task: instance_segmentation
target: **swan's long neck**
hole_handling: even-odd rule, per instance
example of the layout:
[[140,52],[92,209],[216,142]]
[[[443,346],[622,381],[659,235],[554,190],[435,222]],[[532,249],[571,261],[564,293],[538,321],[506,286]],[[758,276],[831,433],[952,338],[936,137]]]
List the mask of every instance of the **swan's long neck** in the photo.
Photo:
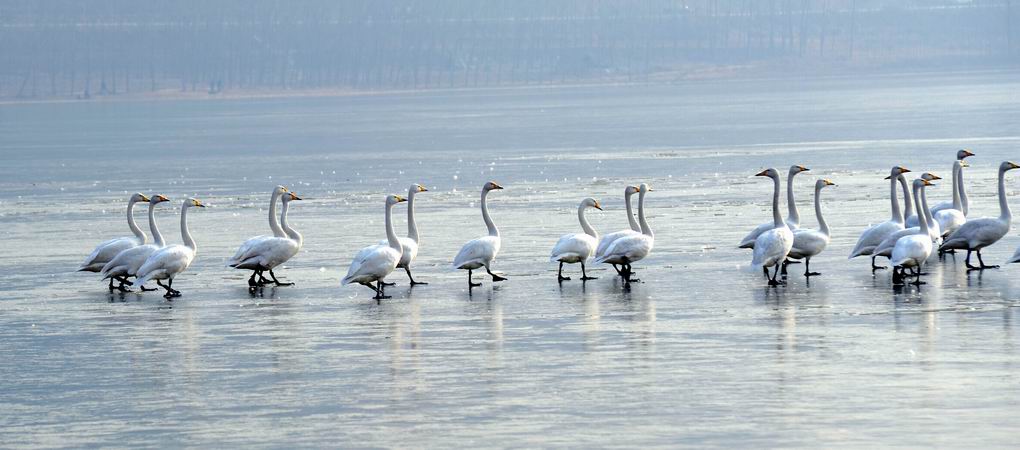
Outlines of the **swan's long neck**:
[[794,188],[793,179],[797,172],[791,171],[788,175],[787,193],[788,211],[788,221],[795,224],[800,224],[800,219],[799,213],[794,196]]
[[408,190],[407,211],[407,221],[408,233],[406,236],[418,244],[420,237],[415,219],[415,215],[414,202],[417,191],[417,187],[413,187]]
[[904,218],[908,218],[914,215],[914,208],[913,203],[917,203],[911,201],[911,196],[905,176],[901,174],[897,178],[901,185],[903,193],[905,206],[904,213]]
[[1000,168],[998,176],[998,194],[1000,209],[1000,219],[1008,224],[1011,222],[1011,212],[1006,198],[1005,183],[1004,177],[1006,172],[1006,168]]
[[631,198],[634,193],[625,193],[625,199],[626,211],[629,224],[632,230],[636,232],[641,232],[641,229],[634,216]]
[[394,230],[392,222],[392,212],[393,204],[387,203],[385,209],[385,223],[388,246],[402,253],[402,248]]
[[961,201],[962,211],[965,217],[969,212],[969,201],[965,189],[965,185],[963,176],[963,172],[962,168],[957,174],[958,184],[958,189]]
[[288,220],[289,202],[284,202],[283,205],[281,215],[281,227],[287,237],[297,242],[299,248],[303,243],[303,236],[298,232],[289,226]]
[[897,179],[897,177],[890,178],[890,187],[891,209],[891,221],[899,223],[904,223],[904,217],[900,209],[899,203],[897,199]]
[[654,238],[654,235],[652,231],[645,218],[644,205],[646,190],[643,188],[639,194],[638,211],[638,220],[642,234]]
[[186,205],[183,205],[181,212],[181,229],[182,239],[185,246],[189,247],[193,251],[197,251],[197,246],[190,232],[187,221],[187,215],[190,208]]
[[154,211],[157,204],[150,202],[148,209],[148,220],[150,229],[156,246],[161,247],[165,246],[165,242],[163,237],[161,233],[155,220]]
[[935,222],[928,203],[926,189],[925,187],[922,187],[920,195],[920,203],[918,204],[919,212],[919,218],[922,214],[929,226],[934,226]]
[[492,220],[489,214],[487,206],[487,196],[490,191],[488,190],[483,190],[481,197],[481,208],[483,220],[488,230],[489,236],[499,237],[500,235],[498,229]]
[[269,210],[269,225],[275,237],[283,237],[286,235],[279,223],[277,217],[277,204],[281,194],[278,190],[274,190],[271,198],[271,202]]
[[133,234],[139,239],[142,244],[146,243],[147,238],[143,231],[139,228],[134,219],[133,212],[136,201],[132,200],[128,202],[127,213],[127,219],[129,227]]
[[830,231],[826,221],[823,217],[821,207],[820,196],[823,185],[817,185],[815,188],[814,205],[817,222],[819,223],[819,231],[826,236],[830,236]]
[[599,238],[598,234],[586,219],[585,212],[586,206],[582,204],[578,208],[578,216],[579,222],[584,232],[585,233],[597,239]]
[[[921,234],[925,235],[929,234],[929,229],[926,215],[918,215],[918,220]],[[920,204],[920,193],[924,187],[915,185],[913,188],[913,195],[915,203]]]
[[[773,178],[774,184],[774,191],[772,209],[773,210],[774,226],[776,228],[785,227],[786,225],[782,218],[780,214],[779,204],[780,198],[780,181],[778,176]],[[643,192],[642,197],[643,199]],[[640,208],[639,213],[640,215]]]
[[953,208],[962,212],[963,211],[962,202],[960,194],[960,172],[962,171],[962,167],[958,161],[954,163],[952,177],[953,175],[952,190],[953,201],[952,199]]

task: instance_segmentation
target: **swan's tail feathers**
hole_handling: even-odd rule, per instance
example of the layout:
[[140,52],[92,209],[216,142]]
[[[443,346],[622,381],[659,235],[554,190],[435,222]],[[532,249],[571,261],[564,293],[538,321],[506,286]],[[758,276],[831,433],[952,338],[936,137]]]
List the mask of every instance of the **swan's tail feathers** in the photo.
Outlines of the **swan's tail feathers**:
[[863,247],[856,247],[851,253],[847,259],[852,259],[859,256],[865,256],[870,255],[874,252],[875,248],[874,246],[867,246]]
[[963,239],[949,239],[951,240],[946,240],[939,246],[939,250],[943,251],[951,249],[967,249],[967,244],[966,246],[967,241]]
[[1012,263],[1020,263],[1020,249],[1018,249],[1018,250],[1007,262],[1007,264]]
[[755,245],[756,240],[749,240],[746,238],[739,244],[738,248],[743,249],[753,249]]

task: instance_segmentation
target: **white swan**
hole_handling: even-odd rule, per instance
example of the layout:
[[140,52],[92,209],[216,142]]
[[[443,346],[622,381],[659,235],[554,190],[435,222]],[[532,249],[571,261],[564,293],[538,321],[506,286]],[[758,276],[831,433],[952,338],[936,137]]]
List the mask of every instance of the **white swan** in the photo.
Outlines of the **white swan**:
[[[153,243],[130,248],[121,252],[104,266],[100,274],[106,279],[118,279],[122,280],[117,289],[123,292],[130,292],[124,285],[124,279],[135,276],[137,272],[152,253],[165,246],[164,239],[155,220],[154,211],[157,204],[169,201],[167,197],[160,195],[155,195],[150,198],[148,209],[148,220],[151,233],[153,237]],[[141,291],[151,291],[156,289],[151,289],[140,286]]]
[[[755,243],[753,254],[752,266],[762,268],[770,286],[775,286],[782,284],[775,279],[782,268],[780,267],[786,259],[793,246],[794,236],[788,225],[782,218],[779,211],[780,187],[779,173],[773,168],[769,168],[755,175],[770,177],[774,183],[774,189],[772,206],[773,214],[773,228],[759,235]],[[770,266],[775,266],[774,274],[770,277],[767,270]]]
[[964,224],[967,220],[963,210],[962,201],[959,188],[960,182],[960,173],[962,169],[969,166],[966,162],[959,160],[954,162],[953,171],[953,200],[950,208],[943,208],[936,211],[933,207],[932,214],[939,226],[941,235],[943,238],[955,231]]
[[598,264],[605,263],[621,266],[620,272],[625,283],[639,280],[632,278],[633,271],[631,265],[645,258],[652,250],[654,246],[654,234],[646,220],[644,204],[646,194],[652,190],[648,185],[643,183],[639,186],[638,222],[642,233],[622,237],[611,244],[604,255],[596,258],[594,262]]
[[[874,250],[873,255],[892,259],[892,253],[898,241],[905,237],[921,233],[922,229],[920,225],[902,229],[890,235]],[[920,205],[919,210],[926,211],[922,204],[926,203],[926,187],[933,184],[923,184],[918,185],[915,180],[913,184],[913,189],[920,189],[919,198]],[[930,225],[928,229],[929,238],[934,242],[940,237]],[[932,174],[926,173],[919,180],[932,181],[940,178]],[[933,221],[929,212],[923,216],[927,224],[931,224]],[[916,198],[919,196],[911,195]]]
[[550,261],[559,262],[558,281],[566,281],[571,279],[562,275],[563,263],[573,264],[580,263],[582,271],[582,281],[596,279],[596,277],[587,277],[585,263],[595,252],[599,235],[587,221],[584,212],[588,208],[602,209],[598,201],[589,197],[581,201],[577,211],[578,217],[583,233],[575,233],[563,235],[556,243],[551,253]]
[[[187,220],[188,211],[192,207],[206,207],[198,199],[189,198],[183,202],[180,221],[183,244],[172,245],[164,247],[154,252],[139,269],[136,275],[138,284],[142,285],[150,280],[155,280],[158,285],[166,290],[164,297],[168,298],[181,296],[180,292],[172,288],[173,279],[188,268],[196,256],[197,246],[189,230]],[[168,280],[168,285],[163,285],[160,280]]]
[[860,256],[872,255],[871,262],[873,271],[884,268],[875,264],[876,257],[873,253],[877,246],[890,235],[904,228],[904,219],[897,200],[897,178],[904,173],[910,172],[910,170],[900,166],[896,166],[891,169],[889,176],[885,178],[890,184],[891,218],[887,221],[873,226],[864,231],[859,238],[848,259]]
[[[269,226],[273,233],[273,236],[261,235],[250,238],[243,242],[233,256],[226,261],[226,266],[231,267],[235,267],[241,262],[249,258],[251,249],[261,241],[271,238],[285,238],[286,234],[281,227],[277,218],[277,203],[281,196],[289,192],[286,187],[277,185],[271,193],[271,199],[269,207]],[[249,279],[249,285],[265,285],[270,282],[257,271],[253,271],[252,278],[258,275],[260,279],[254,284],[252,284],[252,279]]]
[[[969,201],[965,191],[965,186],[962,171],[954,173],[954,202],[943,202],[932,208],[932,214],[936,214],[943,209],[958,209],[966,216],[969,212]],[[967,149],[962,149],[957,151],[956,160],[962,162],[965,158],[976,155]],[[960,208],[954,207],[956,191],[960,193]],[[969,167],[965,163],[962,167]]]
[[[901,238],[896,242],[890,257],[890,263],[893,267],[893,284],[902,284],[908,268],[912,268],[916,278],[912,284],[919,285],[924,283],[920,281],[921,267],[933,253],[933,244],[931,236],[931,231],[928,226],[928,214],[923,214],[915,233]],[[924,187],[934,185],[923,177],[913,181],[913,195],[915,203],[919,205],[919,210],[930,211],[922,207],[921,195],[923,195]]]
[[[387,240],[387,245],[373,245],[360,250],[352,261],[346,276],[342,280],[342,285],[353,283],[361,284],[373,290],[376,295],[372,298],[378,300],[391,297],[384,295],[383,279],[394,270],[402,255],[402,247],[394,231],[392,221],[392,207],[398,203],[406,201],[406,198],[396,195],[388,195],[385,202],[385,225]],[[375,282],[375,287],[371,284]]]
[[[603,256],[613,242],[625,236],[633,235],[641,233],[640,225],[637,222],[633,214],[631,198],[633,195],[639,192],[639,187],[635,186],[627,186],[624,191],[626,212],[630,227],[631,228],[607,234],[601,236],[595,252],[595,258]],[[619,275],[621,273],[619,267],[616,265],[612,265]]]
[[[787,194],[788,210],[788,216],[786,220],[787,226],[792,230],[796,230],[799,226],[800,217],[794,197],[794,189],[793,184],[794,176],[802,172],[811,170],[801,165],[795,165],[790,167],[788,174]],[[738,248],[754,248],[757,237],[767,230],[774,228],[773,222],[769,221],[758,226],[743,238]]]
[[[99,244],[84,261],[79,267],[77,271],[94,272],[99,273],[107,263],[123,251],[136,246],[146,244],[146,234],[136,225],[133,215],[134,205],[139,202],[150,202],[149,198],[140,193],[135,193],[129,199],[127,207],[127,219],[129,228],[135,236],[131,237],[124,237],[108,240]],[[113,283],[114,279],[111,277],[109,285],[110,291],[114,289]]]
[[[402,255],[397,265],[397,268],[403,268],[408,276],[411,286],[418,285],[427,285],[427,282],[423,282],[415,281],[412,276],[409,267],[416,257],[419,249],[420,237],[415,218],[415,210],[414,206],[416,193],[429,191],[425,187],[419,184],[414,184],[409,187],[407,199],[408,219],[407,225],[408,229],[407,236],[398,238],[402,248]],[[385,245],[389,242],[382,240],[379,245]],[[388,286],[392,283],[386,283]]]
[[[978,269],[997,268],[998,266],[984,264],[981,255],[981,249],[995,243],[1007,234],[1010,228],[1011,220],[1011,212],[1006,197],[1004,176],[1006,172],[1020,167],[1011,161],[1002,162],[998,171],[998,196],[1001,215],[997,218],[985,218],[969,220],[962,226],[948,237],[939,249],[941,251],[952,249],[967,249],[966,268],[973,270]],[[972,251],[977,253],[980,266],[974,266],[969,263]]]
[[830,231],[828,226],[822,215],[820,199],[821,190],[827,186],[836,186],[833,182],[827,179],[816,180],[814,203],[816,217],[819,224],[819,230],[800,228],[794,231],[794,239],[793,246],[789,253],[788,257],[792,259],[805,259],[805,277],[816,276],[821,273],[810,271],[810,262],[811,258],[821,253],[827,246],[830,241]]
[[[252,274],[248,281],[249,286],[254,287],[271,282],[277,286],[288,286],[294,283],[280,283],[272,269],[289,260],[301,250],[303,243],[303,236],[288,225],[288,217],[289,205],[291,201],[298,201],[303,200],[292,192],[287,191],[281,198],[283,207],[281,214],[281,220],[280,227],[284,234],[284,237],[266,237],[253,243],[239,262],[233,263],[231,267],[244,270],[253,270]],[[266,281],[263,275],[265,271],[269,272],[271,279]],[[257,275],[261,280],[256,280]]]
[[468,277],[469,287],[480,286],[481,283],[472,283],[472,271],[483,267],[490,276],[493,282],[503,281],[507,278],[492,273],[490,269],[491,263],[500,250],[501,240],[499,232],[489,215],[487,207],[487,196],[490,191],[504,189],[498,184],[491,181],[483,185],[481,196],[481,208],[483,220],[488,230],[488,235],[468,242],[461,248],[454,260],[452,267],[456,269],[468,270]]

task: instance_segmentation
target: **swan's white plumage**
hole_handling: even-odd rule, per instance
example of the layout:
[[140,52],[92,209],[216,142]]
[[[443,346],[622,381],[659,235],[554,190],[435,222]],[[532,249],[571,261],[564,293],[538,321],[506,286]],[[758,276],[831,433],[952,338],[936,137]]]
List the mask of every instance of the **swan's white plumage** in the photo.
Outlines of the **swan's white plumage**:
[[640,227],[633,215],[631,197],[635,194],[639,192],[639,187],[635,186],[627,186],[624,193],[625,197],[625,205],[630,229],[621,230],[616,232],[605,234],[600,237],[595,253],[596,258],[602,256],[615,241],[623,237],[638,234],[640,234]]
[[[342,285],[357,283],[371,287],[369,283],[381,281],[395,269],[401,257],[402,250],[399,242],[393,230],[392,219],[392,209],[395,204],[406,201],[404,197],[393,195],[388,195],[385,202],[385,226],[387,238],[387,245],[374,245],[363,248],[354,257],[346,275],[342,280]],[[377,290],[377,298],[381,298],[382,293]]]
[[[199,200],[189,198],[184,201],[181,212],[181,231],[184,244],[170,245],[157,250],[151,254],[137,272],[137,284],[142,285],[151,280],[161,280],[168,279],[172,281],[175,277],[186,270],[194,260],[197,250],[197,246],[190,233],[187,222],[187,211],[193,207],[205,207]],[[170,296],[170,290],[168,289],[167,296]]]
[[978,251],[998,241],[1008,233],[1011,223],[1011,213],[1006,196],[1004,176],[1006,172],[1020,167],[1020,165],[1007,161],[1000,164],[998,175],[998,199],[1000,206],[1000,216],[996,218],[985,218],[969,220],[958,229],[947,237],[939,250],[958,249]]
[[[793,184],[794,176],[802,172],[811,170],[801,165],[795,165],[790,167],[788,174],[787,196],[788,202],[788,216],[785,220],[787,227],[792,231],[798,230],[800,224],[800,219],[799,214],[794,197]],[[743,238],[737,248],[754,248],[756,240],[762,233],[775,227],[774,222],[770,221],[765,223],[760,224]]]
[[770,267],[782,263],[793,248],[794,240],[793,232],[789,228],[785,227],[774,228],[763,233],[756,239],[751,266],[756,267]]
[[282,195],[289,192],[286,187],[277,185],[271,193],[271,199],[269,209],[269,224],[274,235],[261,235],[250,238],[241,244],[233,256],[226,261],[227,266],[234,267],[241,262],[251,257],[250,251],[261,242],[274,237],[281,238],[286,236],[277,219],[276,212],[276,204]]
[[[454,259],[452,266],[453,269],[469,270],[469,284],[472,284],[470,271],[483,267],[488,271],[491,269],[491,264],[501,248],[501,238],[498,229],[488,213],[487,202],[487,195],[493,190],[500,190],[504,188],[495,182],[489,181],[482,186],[480,205],[483,219],[488,231],[488,235],[470,241],[463,245]],[[493,276],[493,281],[501,281],[504,277]]]
[[103,267],[100,273],[104,279],[116,277],[126,277],[135,276],[140,268],[151,255],[165,245],[163,238],[155,220],[154,209],[157,204],[170,200],[162,195],[155,195],[150,198],[148,214],[149,226],[154,239],[153,243],[133,247],[121,252]]
[[638,223],[642,233],[624,236],[618,239],[611,244],[604,254],[597,256],[594,262],[600,264],[629,265],[645,258],[650,254],[654,246],[654,234],[646,220],[644,208],[644,201],[646,194],[652,190],[647,184],[640,184],[639,192]]
[[587,221],[584,213],[587,208],[601,209],[601,205],[594,199],[589,197],[582,200],[579,205],[577,211],[578,219],[583,231],[582,233],[572,233],[561,236],[551,251],[550,261],[572,264],[583,263],[594,255],[598,242],[598,234]]
[[289,260],[301,250],[303,243],[303,238],[300,233],[290,227],[288,223],[288,214],[290,202],[302,199],[295,194],[289,191],[282,195],[283,208],[280,228],[285,235],[281,237],[273,236],[267,237],[251,244],[241,260],[231,264],[233,268],[249,270],[271,270]]
[[823,179],[816,181],[814,202],[816,218],[819,223],[819,230],[801,228],[793,231],[794,238],[793,245],[789,253],[788,257],[794,259],[810,259],[824,251],[831,239],[829,229],[822,214],[820,198],[821,190],[827,186],[835,186],[830,180]]
[[890,190],[891,216],[890,220],[872,226],[863,232],[851,252],[848,259],[863,256],[871,255],[882,242],[891,235],[899,231],[904,229],[904,219],[896,197],[897,193],[896,185],[899,177],[904,173],[909,172],[909,169],[898,166],[891,168],[890,175],[886,179],[890,181]]
[[120,253],[135,246],[144,245],[146,242],[146,236],[137,226],[133,217],[133,209],[135,204],[139,202],[149,202],[149,198],[140,193],[135,193],[130,198],[128,203],[127,214],[128,225],[134,235],[129,237],[114,238],[103,242],[96,246],[79,267],[77,271],[96,272],[101,272],[104,266]]

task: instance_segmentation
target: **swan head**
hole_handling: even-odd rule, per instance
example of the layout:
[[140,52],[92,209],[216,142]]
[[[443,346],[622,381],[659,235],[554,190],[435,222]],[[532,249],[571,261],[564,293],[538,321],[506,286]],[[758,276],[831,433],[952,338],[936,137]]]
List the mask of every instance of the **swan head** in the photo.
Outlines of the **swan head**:
[[388,206],[392,206],[398,203],[407,201],[407,198],[399,195],[389,195],[386,199],[386,205]]
[[581,205],[583,207],[588,207],[597,209],[602,210],[600,203],[594,198],[589,197],[582,200]]
[[922,179],[930,181],[941,180],[942,178],[934,174],[929,172],[925,172],[921,177]]
[[135,193],[130,197],[129,201],[130,203],[145,202],[149,202],[150,198],[141,193]]
[[828,179],[820,179],[816,181],[816,187],[817,189],[821,189],[828,186],[836,186],[836,184],[830,180]]
[[630,185],[632,186],[627,186],[625,190],[625,196],[631,196],[639,192],[640,188],[638,186],[634,186]]
[[483,187],[483,191],[500,190],[504,189],[502,186],[497,183],[493,181],[488,181]]
[[427,192],[428,190],[426,187],[420,184],[414,184],[413,186],[412,184],[410,191],[416,193]]
[[639,187],[639,192],[643,193],[648,192],[652,192],[653,190],[648,184],[644,183],[642,183]]
[[184,207],[188,208],[193,207],[199,207],[203,208],[206,207],[200,200],[192,198],[189,198],[184,201]]
[[789,173],[792,177],[792,175],[800,174],[798,173],[809,171],[810,169],[802,165],[794,165],[789,168]]
[[888,180],[896,178],[900,175],[906,173],[911,172],[910,169],[900,166],[894,166],[891,170],[890,175],[884,179]]
[[969,150],[967,149],[959,149],[957,153],[957,160],[962,160],[970,156],[974,156],[976,155]]
[[157,194],[157,195],[152,196],[149,201],[150,203],[155,204],[156,204],[169,201],[170,199],[161,194]]
[[285,196],[284,194],[281,199],[283,203],[287,203],[291,201],[298,201],[303,200],[302,198],[298,196],[294,193],[288,191]]
[[923,178],[919,178],[914,180],[912,184],[914,188],[921,188],[929,186],[935,186],[935,184],[928,180]]
[[755,176],[762,176],[777,179],[779,178],[779,174],[777,170],[773,168],[768,168],[756,174]]
[[1020,168],[1020,166],[1013,162],[1009,161],[1004,161],[1000,166],[1000,171],[1006,172],[1004,171],[1006,171],[1015,169]]

